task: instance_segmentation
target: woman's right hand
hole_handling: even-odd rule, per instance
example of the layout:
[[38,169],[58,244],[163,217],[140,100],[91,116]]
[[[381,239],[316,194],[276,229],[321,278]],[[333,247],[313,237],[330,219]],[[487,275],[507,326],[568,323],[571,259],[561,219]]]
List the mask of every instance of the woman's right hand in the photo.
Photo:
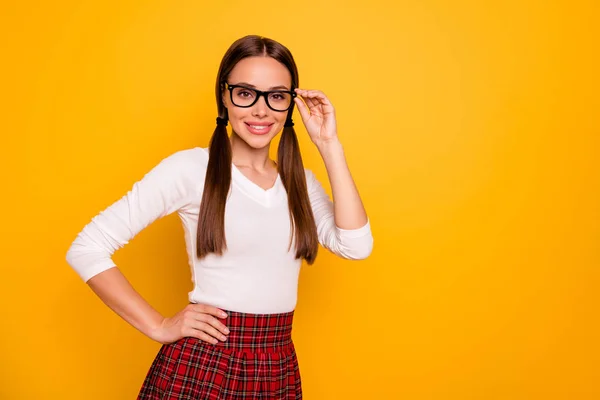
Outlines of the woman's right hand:
[[159,327],[154,330],[150,336],[154,340],[164,344],[168,344],[185,337],[194,337],[209,343],[217,344],[219,340],[225,341],[229,332],[228,328],[215,317],[224,318],[228,316],[221,310],[212,306],[201,304],[190,304],[172,317],[164,318]]

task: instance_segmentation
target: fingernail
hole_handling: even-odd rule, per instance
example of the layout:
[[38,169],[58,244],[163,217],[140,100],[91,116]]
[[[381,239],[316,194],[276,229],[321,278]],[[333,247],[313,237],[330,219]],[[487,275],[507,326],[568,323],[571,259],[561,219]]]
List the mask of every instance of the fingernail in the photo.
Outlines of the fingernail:
[[227,315],[224,311],[223,313],[222,311],[221,316],[225,318],[226,316],[227,318]]
[[231,331],[227,328],[225,328],[225,331],[228,335],[230,332]]

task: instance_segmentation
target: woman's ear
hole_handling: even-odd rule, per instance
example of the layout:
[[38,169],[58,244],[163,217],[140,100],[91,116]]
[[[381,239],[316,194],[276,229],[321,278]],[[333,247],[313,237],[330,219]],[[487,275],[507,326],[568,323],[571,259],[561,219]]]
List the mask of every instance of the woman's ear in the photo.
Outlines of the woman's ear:
[[226,85],[222,83],[220,84],[221,98],[221,102],[223,106],[223,107],[227,108],[227,99],[226,101],[228,89],[224,86]]
[[224,91],[223,90],[221,99],[223,107],[227,109],[227,102],[226,98],[227,100],[226,92]]

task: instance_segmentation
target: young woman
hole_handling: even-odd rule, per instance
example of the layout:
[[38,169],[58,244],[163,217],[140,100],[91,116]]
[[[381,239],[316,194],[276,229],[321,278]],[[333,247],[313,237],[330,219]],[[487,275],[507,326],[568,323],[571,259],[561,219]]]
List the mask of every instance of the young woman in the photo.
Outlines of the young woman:
[[[207,148],[198,147],[179,151],[165,158],[134,185],[127,194],[93,218],[78,235],[67,253],[67,261],[107,306],[144,334],[163,345],[151,366],[139,394],[138,399],[302,399],[302,392],[299,368],[291,336],[292,322],[297,299],[298,277],[302,259],[311,265],[315,260],[319,243],[333,253],[348,259],[364,259],[370,255],[373,245],[370,223],[348,168],[337,132],[334,108],[322,91],[299,89],[297,68],[289,50],[274,40],[258,36],[246,36],[233,43],[222,59],[216,82],[217,125]],[[183,225],[194,287],[189,294],[190,304],[174,316],[164,317],[147,303],[134,289],[113,262],[111,255],[152,222],[177,211]],[[317,146],[325,164],[333,193],[333,203],[311,170],[304,169],[292,118],[295,104],[312,142]],[[282,130],[276,162],[268,158],[271,141]],[[226,132],[228,123],[232,129],[231,136]]]

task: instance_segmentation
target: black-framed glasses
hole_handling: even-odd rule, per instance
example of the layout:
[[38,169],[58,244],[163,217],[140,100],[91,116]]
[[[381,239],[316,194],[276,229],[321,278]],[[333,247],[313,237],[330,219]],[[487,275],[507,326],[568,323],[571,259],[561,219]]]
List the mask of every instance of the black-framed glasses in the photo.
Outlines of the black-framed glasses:
[[224,81],[225,88],[229,90],[231,101],[235,106],[245,108],[251,107],[257,102],[260,97],[264,97],[268,107],[274,111],[281,112],[289,110],[293,105],[293,99],[297,94],[293,91],[282,90],[262,91],[247,87],[243,85],[231,85]]

